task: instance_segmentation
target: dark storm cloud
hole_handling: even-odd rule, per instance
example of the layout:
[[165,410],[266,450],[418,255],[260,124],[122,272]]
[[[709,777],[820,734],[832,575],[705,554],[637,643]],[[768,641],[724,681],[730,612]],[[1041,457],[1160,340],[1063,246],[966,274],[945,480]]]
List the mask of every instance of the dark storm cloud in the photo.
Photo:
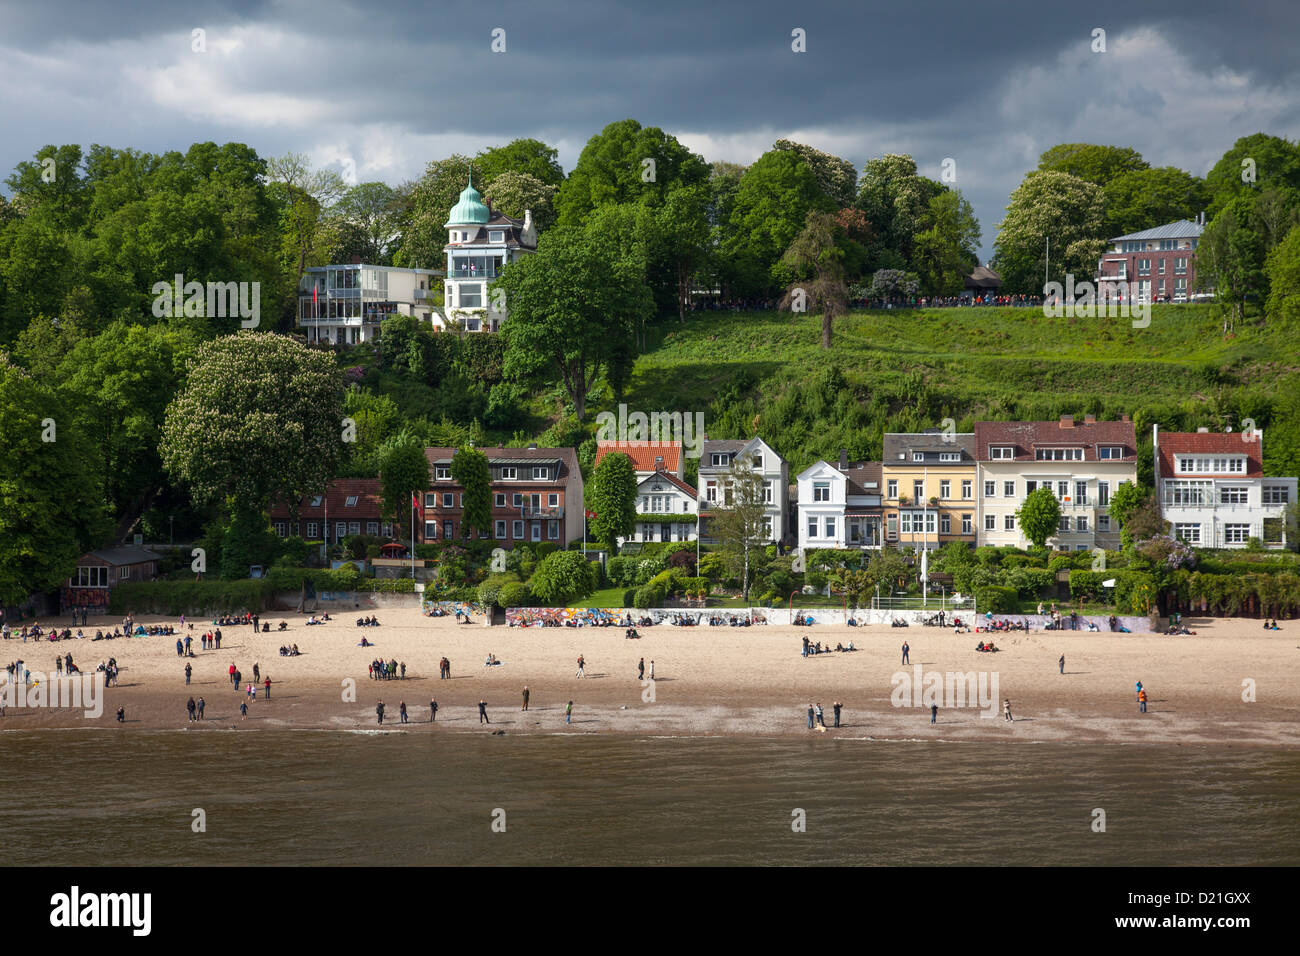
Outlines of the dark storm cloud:
[[[1200,174],[1238,137],[1262,127],[1295,138],[1297,10],[1283,1],[1238,8],[1218,3],[867,3],[704,3],[679,0],[647,4],[525,2],[371,5],[283,2],[68,4],[4,7],[0,45],[0,93],[8,104],[0,163],[5,170],[49,142],[101,143],[155,150],[184,147],[196,140],[246,140],[265,155],[304,150],[323,163],[353,163],[361,180],[416,177],[427,160],[520,136],[537,136],[559,147],[564,164],[571,167],[583,143],[607,123],[629,116],[677,134],[709,158],[750,162],[779,136],[792,134],[860,164],[886,151],[911,152],[930,176],[946,156],[958,160],[958,183],[981,216],[987,255],[1008,194],[1045,147],[1076,139],[1132,145],[1157,165],[1174,164]],[[191,53],[191,30],[206,30],[207,54]],[[1091,52],[1092,30],[1107,30],[1108,53]],[[506,30],[506,54],[491,53],[492,29]],[[791,30],[806,30],[807,53],[791,52]]]

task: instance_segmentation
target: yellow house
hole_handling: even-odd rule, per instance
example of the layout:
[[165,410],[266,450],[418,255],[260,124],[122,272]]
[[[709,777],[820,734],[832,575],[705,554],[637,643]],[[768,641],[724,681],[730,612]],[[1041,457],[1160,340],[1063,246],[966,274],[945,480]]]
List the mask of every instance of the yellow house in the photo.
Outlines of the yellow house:
[[885,543],[896,546],[934,549],[952,541],[961,541],[974,547],[977,530],[976,466],[973,433],[945,433],[938,429],[920,433],[888,433],[883,436],[882,482]]

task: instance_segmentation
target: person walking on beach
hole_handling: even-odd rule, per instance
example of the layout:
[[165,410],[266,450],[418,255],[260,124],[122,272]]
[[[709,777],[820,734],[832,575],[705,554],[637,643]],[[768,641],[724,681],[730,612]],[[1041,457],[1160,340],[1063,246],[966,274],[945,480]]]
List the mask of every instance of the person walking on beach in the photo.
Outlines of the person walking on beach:
[[247,719],[248,706],[247,701],[242,701],[240,707],[241,719]]
[[585,676],[585,659],[583,655],[580,655],[577,660],[577,668],[576,677],[581,678]]
[[1139,711],[1141,713],[1147,713],[1147,695],[1145,690],[1143,690],[1138,693]]
[[230,681],[233,685],[235,682],[236,667],[234,662],[232,662],[229,668],[229,673]]
[[824,711],[819,701],[816,705],[816,723],[823,728],[825,728],[824,715]]
[[186,705],[188,720],[192,722],[196,719],[197,704],[192,696],[188,700]]
[[214,632],[215,649],[220,650],[221,646],[221,632],[219,628]]
[[263,683],[264,685],[265,699],[270,700],[271,684],[271,680],[268,675],[264,679]]
[[377,722],[378,724],[382,725],[385,711],[385,706],[383,702],[379,701],[376,706]]
[[805,634],[802,639],[802,647],[801,656],[805,658],[808,656],[810,640]]
[[909,663],[909,644],[905,641],[903,644],[901,649],[902,653],[902,664],[906,664]]
[[935,724],[937,721],[937,713],[938,709],[937,704],[932,702],[931,707],[931,725]]
[[438,707],[437,701],[431,698],[430,705],[430,722],[434,722],[436,719],[436,715]]
[[116,718],[117,722],[124,723],[125,715],[124,707],[119,707],[116,712]]
[[814,729],[815,725],[815,712],[813,704],[809,702],[807,709],[807,713],[808,729]]
[[655,663],[653,659],[651,659],[649,667],[649,680],[654,681],[655,679]]
[[1010,703],[1009,699],[1004,699],[1003,706],[1004,720],[1009,722],[1013,721]]
[[637,669],[637,678],[639,682],[644,679],[645,665],[645,661],[643,657],[639,661]]
[[187,663],[185,667],[185,682],[187,686],[191,683],[192,669],[192,664]]
[[565,721],[566,725],[571,724],[571,719],[573,707],[573,703],[571,699],[567,704],[565,712]]
[[204,719],[205,701],[203,697],[200,697],[197,702],[197,719],[201,721]]
[[1065,658],[1063,654],[1062,654],[1058,662],[1060,674],[1064,674]]
[[176,641],[176,651],[178,656],[184,656],[183,644],[182,639],[178,637]]
[[530,691],[526,684],[522,691],[522,704],[521,711],[528,711]]
[[480,724],[486,723],[490,724],[490,720],[486,713],[486,701],[482,698],[478,705],[479,710]]
[[237,669],[234,673],[233,682],[234,688],[236,692],[239,692],[242,681],[242,673]]
[[840,721],[842,705],[838,700],[833,703],[834,727],[839,728],[840,726]]
[[404,701],[400,701],[399,704],[399,708],[400,722],[404,724],[408,722],[408,714],[406,705]]
[[1139,679],[1136,683],[1136,691],[1135,691],[1137,699],[1140,700],[1143,688],[1142,682]]
[[184,643],[186,656],[192,656],[192,636],[186,635]]
[[260,682],[260,668],[259,664],[255,662],[253,669],[253,679],[255,683]]

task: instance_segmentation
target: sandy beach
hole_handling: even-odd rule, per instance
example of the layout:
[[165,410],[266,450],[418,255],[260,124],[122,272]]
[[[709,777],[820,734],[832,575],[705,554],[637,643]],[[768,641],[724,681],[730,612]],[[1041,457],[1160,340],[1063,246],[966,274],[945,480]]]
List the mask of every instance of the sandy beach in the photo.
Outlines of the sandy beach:
[[[106,688],[103,716],[88,719],[79,709],[9,707],[0,730],[98,726],[117,733],[139,728],[229,729],[376,728],[375,703],[386,702],[385,728],[418,733],[624,733],[648,735],[823,735],[807,729],[807,706],[820,703],[831,726],[833,701],[843,702],[841,727],[827,729],[826,736],[914,739],[1176,743],[1296,747],[1300,738],[1300,623],[1284,621],[1275,633],[1253,620],[1187,619],[1196,636],[1055,632],[993,634],[997,655],[974,650],[984,636],[928,627],[648,627],[633,641],[619,628],[512,628],[426,617],[414,608],[379,610],[380,627],[358,628],[354,615],[307,627],[304,614],[269,614],[273,632],[253,635],[251,626],[223,626],[222,650],[197,650],[207,622],[193,622],[193,679],[187,687],[173,636],[3,643],[3,665],[20,658],[32,672],[54,673],[54,656],[69,653],[85,673],[112,656],[120,666],[120,686]],[[995,706],[941,707],[933,725],[928,706],[895,706],[896,687],[933,673],[984,672]],[[232,661],[249,681],[255,661],[273,683],[269,702],[261,689],[244,720],[227,672]],[[377,657],[406,663],[405,680],[371,681],[367,665]],[[828,646],[853,641],[857,652],[800,656],[802,635]],[[206,700],[206,720],[188,722],[184,705],[190,696]],[[1134,684],[1141,679],[1149,695],[1148,714],[1138,713]],[[654,662],[655,681],[637,680],[638,661]],[[438,661],[445,656],[451,661],[451,679],[438,679]],[[281,657],[278,648],[294,642],[302,656]],[[480,724],[477,703],[486,699],[490,725]],[[1001,712],[1001,699],[1010,699],[1014,720],[1006,722]],[[405,700],[411,723],[399,724],[398,704]],[[530,710],[520,711],[523,686],[530,687]],[[137,618],[137,623],[178,623],[157,616]],[[901,666],[900,646],[910,644],[910,664]],[[586,677],[576,677],[578,655],[586,657]],[[563,721],[567,701],[575,702],[572,724]],[[438,701],[437,721],[429,723],[430,698]],[[114,623],[91,618],[87,631]],[[504,663],[485,668],[489,652]],[[125,708],[125,723],[115,721],[117,707]],[[1255,701],[1242,699],[1252,681]],[[66,627],[67,618],[40,622]],[[357,646],[364,635],[375,647]],[[282,619],[290,629],[273,631]]]

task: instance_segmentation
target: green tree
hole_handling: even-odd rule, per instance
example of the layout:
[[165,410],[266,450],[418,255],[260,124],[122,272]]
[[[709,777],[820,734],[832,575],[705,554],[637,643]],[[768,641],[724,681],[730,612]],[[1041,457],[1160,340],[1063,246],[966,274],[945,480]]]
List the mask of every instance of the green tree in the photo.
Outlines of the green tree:
[[1029,173],[1012,195],[995,244],[994,268],[1003,276],[1005,291],[1030,292],[1041,289],[1046,243],[1050,238],[1052,270],[1049,279],[1055,281],[1063,280],[1062,255],[1071,244],[1079,240],[1102,238],[1104,207],[1103,193],[1098,185],[1062,172],[1037,170]]
[[508,170],[494,177],[483,190],[484,197],[492,201],[493,208],[512,218],[522,218],[526,211],[530,211],[536,228],[540,232],[548,228],[555,221],[554,200],[557,187],[546,183],[527,173]]
[[771,538],[765,521],[767,507],[764,498],[764,482],[761,474],[754,470],[750,461],[733,460],[723,482],[721,500],[710,508],[708,519],[709,530],[727,561],[728,573],[741,581],[743,599],[748,603],[751,583],[751,566],[762,557],[762,550]]
[[1210,216],[1215,217],[1232,200],[1257,194],[1270,186],[1293,190],[1300,189],[1300,147],[1284,138],[1261,133],[1240,137],[1206,175],[1206,185],[1212,197]]
[[1104,186],[1123,174],[1148,169],[1149,165],[1136,150],[1126,147],[1106,146],[1084,143],[1067,143],[1054,146],[1041,154],[1038,169],[1064,173],[1099,186]]
[[1043,547],[1048,539],[1058,533],[1060,514],[1060,503],[1052,492],[1045,486],[1041,486],[1026,497],[1017,514],[1020,526],[1025,536],[1037,547]]
[[463,500],[461,524],[462,536],[468,539],[471,528],[479,532],[480,536],[491,536],[492,530],[491,510],[492,506],[491,471],[487,456],[480,450],[467,446],[459,448],[453,456],[450,467],[452,477],[463,490]]
[[597,575],[592,563],[578,551],[556,551],[540,561],[528,583],[528,590],[546,606],[564,606],[593,592],[597,584]]
[[590,533],[596,540],[602,541],[611,555],[616,552],[618,538],[631,536],[636,527],[637,476],[631,459],[623,453],[612,452],[602,457],[586,487],[586,509],[594,515],[587,520]]
[[614,377],[625,376],[633,359],[633,330],[650,308],[650,294],[631,265],[611,257],[608,246],[583,231],[556,227],[540,238],[538,252],[508,266],[492,288],[504,290],[510,316],[501,333],[505,342],[506,374],[516,377],[542,374],[563,384],[579,418],[585,418],[588,394],[602,372]]
[[410,268],[438,268],[445,261],[443,252],[447,239],[446,222],[452,208],[458,200],[460,194],[471,181],[471,160],[464,155],[456,154],[447,158],[430,162],[423,175],[410,189],[408,218],[399,249],[394,255],[394,265]]
[[397,234],[397,216],[399,209],[397,194],[393,188],[382,182],[369,182],[355,185],[344,192],[331,211],[331,215],[355,227],[359,240],[359,247],[351,251],[360,256],[363,262],[380,265],[389,264],[390,245]]
[[848,291],[844,278],[843,260],[844,252],[837,244],[841,232],[832,213],[809,211],[805,226],[784,253],[780,261],[798,275],[781,300],[781,307],[797,311],[807,311],[810,306],[821,312],[821,347],[829,350],[832,344],[833,320],[848,311]]
[[267,161],[266,172],[269,180],[278,187],[276,194],[281,210],[282,231],[285,248],[292,266],[293,285],[295,290],[307,266],[315,263],[322,247],[324,211],[340,198],[347,188],[340,175],[331,170],[313,169],[306,154],[290,154]]
[[1264,269],[1267,246],[1255,214],[1251,198],[1242,196],[1229,200],[1204,230],[1199,241],[1197,253],[1197,283],[1203,288],[1213,288],[1220,299],[1231,305],[1230,312],[1225,313],[1225,333],[1233,329],[1237,320],[1244,318],[1247,301],[1264,294],[1266,278]]
[[866,215],[877,241],[874,258],[877,268],[906,268],[912,261],[917,237],[931,225],[931,200],[948,190],[944,185],[918,174],[915,160],[909,154],[888,154],[882,157],[869,160],[864,167],[855,205]]
[[795,153],[810,168],[823,192],[834,201],[838,208],[851,207],[856,196],[857,188],[857,172],[852,162],[803,144],[780,138],[773,146],[773,150],[787,150]]
[[[565,179],[563,170],[558,161],[558,151],[537,139],[519,138],[503,146],[489,148],[479,153],[474,162],[475,168],[485,184],[506,173],[526,175],[548,186],[558,187]],[[503,201],[494,193],[483,193],[492,196],[494,200]]]
[[958,190],[948,190],[930,197],[926,228],[915,236],[913,256],[923,292],[937,296],[951,296],[963,291],[965,278],[978,262],[976,253],[981,233],[978,221],[970,204]]
[[108,530],[98,496],[86,493],[97,484],[90,467],[93,456],[77,429],[72,416],[49,385],[16,366],[0,350],[0,445],[6,452],[0,456],[0,606],[19,604],[33,593],[54,590],[74,572],[78,557],[88,549],[100,546]]
[[430,483],[429,464],[423,443],[410,431],[403,431],[386,442],[379,450],[381,489],[384,506],[384,516],[396,524],[399,538],[410,518],[413,507],[413,496],[426,490]]
[[1175,167],[1137,169],[1121,173],[1103,184],[1106,238],[1112,238],[1180,220],[1193,218],[1206,208],[1210,200],[1210,193],[1205,181]]
[[1111,495],[1108,513],[1121,532],[1121,540],[1125,547],[1130,543],[1126,538],[1125,527],[1132,516],[1148,497],[1148,493],[1134,482],[1124,482],[1119,485]]
[[1267,302],[1266,314],[1270,320],[1280,320],[1300,328],[1300,225],[1289,230],[1284,240],[1271,251],[1266,260],[1265,271],[1270,290]]
[[172,476],[188,485],[198,500],[215,504],[231,499],[234,512],[262,513],[277,498],[295,501],[309,493],[320,493],[335,474],[342,455],[344,432],[342,415],[343,377],[330,356],[273,333],[246,332],[206,342],[195,352],[186,384],[170,403],[165,414],[160,451],[163,464]]

